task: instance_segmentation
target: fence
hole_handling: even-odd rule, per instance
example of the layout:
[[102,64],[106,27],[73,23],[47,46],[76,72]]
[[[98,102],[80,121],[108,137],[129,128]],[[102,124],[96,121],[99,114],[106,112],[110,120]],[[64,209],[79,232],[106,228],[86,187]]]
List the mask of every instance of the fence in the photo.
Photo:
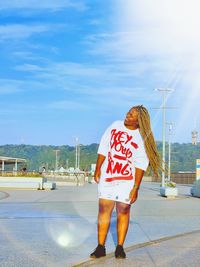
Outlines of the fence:
[[179,184],[193,184],[193,183],[196,179],[196,172],[185,172],[181,173],[172,173],[171,176],[171,180],[176,183]]
[[[171,181],[172,181],[178,184],[193,184],[193,183],[196,179],[196,173],[194,172],[178,172],[176,173],[172,173],[171,176]],[[161,177],[152,177],[152,182],[160,182],[161,184]]]
[[48,179],[47,180],[52,182],[56,182],[57,185],[74,185],[78,186],[80,185],[84,185],[87,180],[86,176],[83,174],[73,174],[67,175],[49,174],[45,174],[44,177]]

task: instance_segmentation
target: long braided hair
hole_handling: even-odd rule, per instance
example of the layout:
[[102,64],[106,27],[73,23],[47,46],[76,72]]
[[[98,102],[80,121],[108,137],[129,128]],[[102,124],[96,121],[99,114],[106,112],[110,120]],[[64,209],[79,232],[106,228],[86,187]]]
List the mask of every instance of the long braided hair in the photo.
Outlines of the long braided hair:
[[139,130],[144,142],[145,150],[147,154],[149,161],[149,166],[150,168],[153,172],[155,176],[158,176],[159,174],[159,170],[162,170],[160,155],[159,155],[156,143],[152,132],[150,118],[148,111],[143,105],[139,105],[131,108],[132,109],[136,109],[138,112],[138,116]]

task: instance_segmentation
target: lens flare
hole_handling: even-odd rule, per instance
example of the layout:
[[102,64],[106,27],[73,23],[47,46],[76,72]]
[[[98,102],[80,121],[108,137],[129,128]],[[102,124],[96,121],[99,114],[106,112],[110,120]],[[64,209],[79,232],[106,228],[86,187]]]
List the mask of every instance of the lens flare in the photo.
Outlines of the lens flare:
[[70,218],[70,223],[67,218],[58,218],[56,219],[50,220],[46,222],[46,227],[47,231],[51,237],[54,241],[56,243],[60,246],[64,248],[71,248],[79,246],[81,244],[90,236],[93,229],[90,224],[89,222],[78,219]]
[[69,246],[71,242],[72,241],[70,235],[69,237],[68,233],[62,233],[59,237],[58,235],[57,242],[60,246],[65,247]]

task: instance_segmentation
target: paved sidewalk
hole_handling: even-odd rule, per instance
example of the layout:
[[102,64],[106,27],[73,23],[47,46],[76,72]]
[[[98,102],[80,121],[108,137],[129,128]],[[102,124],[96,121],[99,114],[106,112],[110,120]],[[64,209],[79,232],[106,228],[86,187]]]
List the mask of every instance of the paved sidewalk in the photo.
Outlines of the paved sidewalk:
[[105,257],[100,259],[94,259],[81,264],[75,266],[78,267],[87,267],[91,266],[99,267],[103,266],[124,267],[155,267],[159,266],[166,267],[189,267],[196,267],[200,266],[200,231],[196,231],[194,232],[175,236],[170,238],[165,238],[158,240],[147,242],[143,244],[132,246],[125,249],[127,255],[126,259],[115,259],[112,252]]
[[[14,190],[0,190],[0,267],[69,267],[77,265],[82,262],[87,262],[89,259],[89,254],[93,251],[97,244],[97,240],[96,236],[98,204],[97,199],[97,186],[94,184],[87,184],[82,187],[63,186],[54,191]],[[142,259],[147,259],[149,264],[148,254],[150,250],[154,253],[155,257],[149,256],[152,260],[151,265],[144,266],[170,266],[168,261],[173,249],[170,248],[175,239],[154,243],[152,241],[185,233],[200,230],[200,199],[191,197],[190,194],[190,186],[186,185],[179,185],[179,197],[176,199],[167,199],[160,196],[159,191],[159,184],[153,183],[143,182],[139,194],[138,201],[131,207],[131,216],[130,225],[125,244],[128,249],[127,258],[124,262],[116,264],[127,264],[122,266],[143,266],[138,255],[143,254]],[[116,212],[114,211],[112,216],[111,225],[106,244],[107,253],[113,253],[116,243]],[[177,249],[186,253],[191,244],[185,235],[185,243],[183,247]],[[159,265],[156,261],[156,252],[160,251],[155,246],[162,247],[160,253],[163,263]],[[170,255],[164,252],[166,242],[172,242],[169,247]],[[138,265],[132,265],[133,258],[138,260]],[[115,258],[107,258],[103,260],[113,261]],[[194,262],[192,266],[197,266],[194,257]],[[197,242],[200,235],[196,234]],[[105,266],[111,263],[105,262]],[[137,247],[139,245],[143,246],[141,248]]]

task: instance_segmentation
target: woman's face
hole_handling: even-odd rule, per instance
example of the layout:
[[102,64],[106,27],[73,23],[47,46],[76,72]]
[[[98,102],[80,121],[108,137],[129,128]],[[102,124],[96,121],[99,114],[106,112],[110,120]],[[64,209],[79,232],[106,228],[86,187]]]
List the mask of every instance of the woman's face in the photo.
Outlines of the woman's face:
[[138,113],[137,109],[133,108],[132,109],[131,108],[127,114],[126,113],[125,121],[125,125],[131,126],[132,125],[138,125]]

